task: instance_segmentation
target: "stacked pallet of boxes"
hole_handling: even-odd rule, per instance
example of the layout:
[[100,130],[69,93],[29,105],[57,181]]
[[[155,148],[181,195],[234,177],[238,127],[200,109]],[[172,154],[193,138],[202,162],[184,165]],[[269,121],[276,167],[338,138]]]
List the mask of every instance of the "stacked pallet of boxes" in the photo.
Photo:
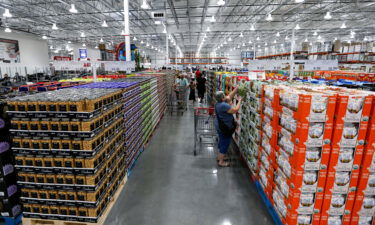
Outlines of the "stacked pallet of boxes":
[[16,169],[14,167],[14,156],[11,149],[11,142],[9,133],[10,123],[9,119],[6,113],[7,109],[7,105],[5,101],[1,100],[0,103],[0,168],[0,215],[4,217],[9,217],[13,218],[18,216],[21,212],[21,207],[19,198],[21,193],[17,185]]
[[83,89],[67,89],[11,99],[8,103],[11,117],[12,115],[13,150],[16,154],[16,160],[18,171],[18,183],[22,190],[22,198],[25,222],[31,223],[28,218],[67,220],[90,222],[98,222],[108,206],[112,197],[123,181],[126,174],[125,166],[125,152],[123,135],[124,129],[123,89],[95,89],[85,88]]
[[261,186],[284,224],[366,224],[370,225],[374,222],[373,217],[375,212],[373,167],[374,163],[374,130],[373,119],[369,120],[373,101],[373,93],[341,88],[321,88],[316,86],[284,85],[272,85],[266,84],[264,88],[263,106],[261,114],[261,146],[259,152],[259,170],[258,175]]
[[256,81],[248,81],[240,85],[239,89],[238,94],[242,96],[243,102],[240,113],[241,115],[241,120],[240,125],[241,129],[239,141],[239,148],[249,167],[252,172],[252,174],[256,174],[258,167],[258,152],[260,147],[261,135],[260,131],[261,123],[262,104],[261,99],[263,88],[262,90],[263,83]]

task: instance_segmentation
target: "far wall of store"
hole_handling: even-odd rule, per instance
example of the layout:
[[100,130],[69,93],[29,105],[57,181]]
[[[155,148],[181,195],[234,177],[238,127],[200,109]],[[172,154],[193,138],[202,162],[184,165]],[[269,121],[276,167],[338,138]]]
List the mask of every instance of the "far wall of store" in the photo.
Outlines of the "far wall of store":
[[15,33],[14,31],[11,33],[6,33],[0,30],[0,38],[15,40],[18,40],[19,45],[20,57],[20,63],[0,63],[0,70],[1,68],[0,77],[2,77],[7,72],[9,76],[13,77],[17,71],[21,75],[25,75],[26,73],[31,74],[37,72],[44,72],[47,68],[49,64],[48,51],[48,46],[46,41],[34,35],[23,33]]
[[79,49],[83,49],[86,48],[87,50],[87,57],[90,58],[91,61],[97,61],[101,59],[100,50],[93,47],[82,47],[82,44],[72,44],[72,48],[74,48],[74,56],[73,60],[78,60],[78,59],[80,55],[79,53]]

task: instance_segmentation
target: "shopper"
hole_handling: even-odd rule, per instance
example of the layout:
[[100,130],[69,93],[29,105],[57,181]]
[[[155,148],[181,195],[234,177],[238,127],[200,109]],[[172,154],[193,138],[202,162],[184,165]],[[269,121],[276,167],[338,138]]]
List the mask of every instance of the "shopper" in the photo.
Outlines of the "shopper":
[[230,105],[234,96],[237,92],[237,87],[226,97],[223,91],[218,91],[215,96],[217,102],[215,106],[215,110],[216,116],[215,125],[219,138],[218,149],[219,147],[218,160],[218,165],[221,167],[228,167],[229,163],[224,161],[229,148],[231,142],[232,136],[236,128],[236,124],[234,120],[233,114],[237,113],[239,111],[242,100],[240,97],[236,106],[234,108]]
[[192,101],[194,105],[196,99],[195,92],[196,86],[196,82],[194,78],[192,78],[192,79],[189,86],[190,89],[189,100],[193,100]]
[[199,69],[198,67],[195,73],[196,79],[200,78],[202,74],[200,70]]
[[197,79],[197,86],[199,102],[202,103],[203,101],[206,89],[206,78],[203,76],[199,76]]

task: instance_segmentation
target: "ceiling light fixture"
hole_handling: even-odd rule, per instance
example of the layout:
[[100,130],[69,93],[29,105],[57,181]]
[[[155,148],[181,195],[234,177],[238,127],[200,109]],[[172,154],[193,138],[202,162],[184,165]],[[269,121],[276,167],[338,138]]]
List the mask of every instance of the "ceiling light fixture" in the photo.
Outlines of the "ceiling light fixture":
[[212,23],[216,22],[216,20],[214,16],[212,16],[210,20],[211,24]]
[[52,30],[58,30],[58,28],[56,24],[57,23],[53,23],[52,28]]
[[259,35],[256,39],[258,42],[260,39]]
[[347,28],[346,24],[345,23],[344,21],[340,28],[343,29]]
[[319,35],[318,34],[316,31],[312,34],[315,36]]
[[210,32],[211,31],[209,26],[208,28],[207,26],[207,30],[205,31]]
[[100,42],[101,43],[105,42],[104,41],[101,37]]
[[134,35],[133,41],[137,41],[136,35],[135,37]]
[[71,44],[71,41],[68,41],[68,44]]
[[255,26],[253,25],[252,24],[250,30],[253,31],[255,31]]
[[244,37],[242,32],[241,32],[239,37],[242,38]]
[[85,33],[83,32],[81,32],[81,37],[84,38],[85,37]]
[[84,43],[81,45],[84,47],[86,47],[86,44]]
[[44,35],[43,34],[42,39],[46,40],[48,38],[46,37],[48,36]]
[[278,32],[277,31],[276,37],[280,37],[280,33]]
[[252,42],[250,39],[248,43],[251,44]]
[[228,41],[232,41],[232,38],[230,37],[229,36]]
[[297,30],[301,29],[300,28],[299,24],[297,24],[295,28]]
[[12,31],[9,27],[6,27],[4,30],[4,32],[9,33],[13,32]]
[[5,12],[3,13],[3,17],[10,18],[12,17],[12,15],[9,10],[10,9],[5,9]]
[[266,21],[272,21],[273,19],[272,15],[270,14],[268,14],[266,18]]
[[142,39],[140,43],[143,44],[144,44],[144,43]]
[[108,25],[106,21],[104,20],[102,24],[102,27],[108,27]]
[[122,36],[125,36],[126,35],[124,30],[122,30],[121,33]]
[[153,22],[157,25],[163,24],[162,23],[162,22],[157,20],[158,21]]
[[78,13],[78,10],[76,9],[74,4],[71,4],[71,9],[70,7],[69,12],[74,13]]
[[304,0],[295,0],[296,3],[300,3],[304,2]]
[[95,49],[98,49],[98,46],[96,44]]
[[143,0],[143,2],[141,6],[142,9],[149,9],[149,5],[148,5],[146,0]]
[[324,15],[324,19],[329,20],[333,17],[331,16],[330,12],[327,12],[325,16]]
[[274,40],[274,43],[277,43],[277,40]]
[[368,41],[367,37],[365,36],[363,40],[364,41]]
[[222,6],[225,5],[225,1],[223,0],[218,0],[217,4],[218,6]]
[[319,35],[317,39],[319,40],[323,38]]
[[165,35],[167,32],[166,27],[164,27],[163,32]]

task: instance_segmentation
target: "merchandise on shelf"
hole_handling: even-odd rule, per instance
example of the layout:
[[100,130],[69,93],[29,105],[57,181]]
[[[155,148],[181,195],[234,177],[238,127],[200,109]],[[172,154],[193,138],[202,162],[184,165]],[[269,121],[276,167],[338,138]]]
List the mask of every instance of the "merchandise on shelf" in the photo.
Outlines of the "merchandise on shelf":
[[165,87],[165,77],[161,75],[151,75],[108,82],[91,83],[73,88],[13,98],[8,101],[9,109],[8,114],[12,117],[11,126],[11,132],[13,136],[13,151],[16,155],[16,167],[18,171],[18,183],[22,190],[22,201],[24,213],[24,217],[47,219],[72,220],[86,222],[97,222],[107,207],[110,199],[115,193],[141,152],[164,113],[166,100]]

